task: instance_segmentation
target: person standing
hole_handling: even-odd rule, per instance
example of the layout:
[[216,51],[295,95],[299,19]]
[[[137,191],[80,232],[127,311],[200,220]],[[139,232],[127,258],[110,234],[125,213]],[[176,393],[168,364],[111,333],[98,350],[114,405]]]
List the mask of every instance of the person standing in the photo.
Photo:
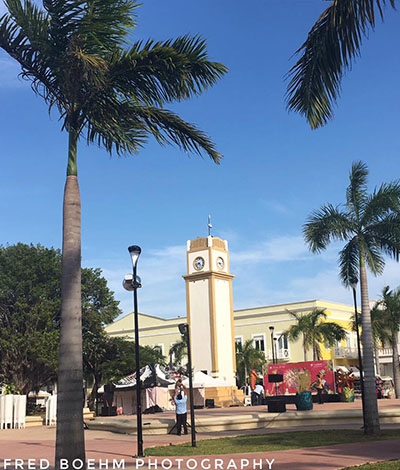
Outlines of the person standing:
[[263,405],[264,403],[264,399],[263,401],[264,395],[264,388],[261,381],[259,381],[255,387],[254,392],[256,396],[256,398],[255,396],[256,401],[255,405]]
[[323,382],[321,377],[320,374],[317,374],[315,383],[315,387],[317,391],[318,396],[319,404],[323,404],[322,392],[323,390]]
[[188,434],[187,423],[187,397],[183,389],[179,389],[174,398],[175,403],[176,407],[177,431],[177,435],[181,436],[182,425],[184,429],[184,434]]

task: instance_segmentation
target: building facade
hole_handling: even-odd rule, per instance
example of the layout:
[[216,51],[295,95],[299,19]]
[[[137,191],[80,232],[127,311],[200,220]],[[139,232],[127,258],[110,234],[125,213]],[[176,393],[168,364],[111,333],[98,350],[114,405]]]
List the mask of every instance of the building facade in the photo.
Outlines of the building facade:
[[[300,362],[304,360],[304,353],[301,339],[295,342],[290,342],[284,332],[292,325],[294,320],[288,312],[294,312],[302,314],[309,313],[315,308],[324,309],[327,316],[327,321],[334,321],[347,330],[347,338],[331,348],[327,345],[320,344],[322,359],[332,359],[335,365],[355,367],[358,363],[356,336],[351,327],[351,318],[354,312],[353,307],[343,304],[318,300],[307,301],[243,309],[233,311],[234,326],[233,330],[235,342],[243,343],[247,340],[252,340],[255,348],[264,352],[267,361],[272,361],[272,341],[270,327],[274,326],[275,349],[278,362]],[[177,327],[181,323],[186,323],[187,317],[178,317],[167,319],[145,314],[139,314],[140,344],[158,348],[168,359],[170,347],[182,338]],[[131,312],[105,328],[109,336],[118,336],[133,340],[134,330],[134,318]],[[202,355],[202,348],[207,349],[211,346],[205,341],[201,342],[201,333],[196,344],[197,351],[193,351],[193,354]],[[312,351],[308,351],[307,360],[313,360]],[[194,330],[192,336],[197,335]]]

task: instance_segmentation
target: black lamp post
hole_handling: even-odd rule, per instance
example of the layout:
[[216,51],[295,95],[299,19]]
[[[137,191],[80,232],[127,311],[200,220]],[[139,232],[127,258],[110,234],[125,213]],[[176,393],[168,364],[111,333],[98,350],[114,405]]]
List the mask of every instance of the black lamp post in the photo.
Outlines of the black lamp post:
[[358,359],[359,363],[360,381],[362,401],[363,421],[364,427],[365,429],[365,411],[364,388],[364,383],[363,370],[360,339],[359,328],[358,315],[357,306],[356,291],[357,281],[352,281],[351,286],[353,293],[354,306],[355,316],[355,323],[357,339]]
[[138,246],[127,247],[131,257],[133,270],[133,275],[126,275],[123,284],[124,288],[129,291],[133,291],[134,309],[134,319],[135,341],[136,376],[136,395],[137,407],[136,411],[137,417],[137,457],[143,457],[143,443],[142,420],[141,389],[140,370],[139,347],[139,336],[138,313],[138,308],[137,289],[141,287],[141,280],[137,275],[137,262],[141,252],[141,248]]
[[272,363],[275,364],[275,353],[274,336],[274,326],[270,326],[269,328],[271,337],[271,341],[272,357]]
[[191,443],[192,447],[196,447],[195,421],[194,408],[193,390],[192,373],[191,347],[189,328],[188,324],[183,323],[178,325],[179,330],[181,334],[185,336],[187,342],[188,358],[188,366],[189,372],[188,376],[189,380],[189,386],[190,406],[191,428]]

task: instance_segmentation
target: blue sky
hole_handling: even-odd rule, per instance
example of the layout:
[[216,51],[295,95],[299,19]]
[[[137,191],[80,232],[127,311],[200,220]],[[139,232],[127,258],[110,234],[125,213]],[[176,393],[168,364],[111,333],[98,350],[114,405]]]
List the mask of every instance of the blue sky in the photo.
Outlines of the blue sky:
[[[161,148],[152,140],[139,155],[111,159],[103,150],[81,143],[78,160],[83,214],[83,266],[101,267],[125,314],[131,309],[131,297],[121,287],[122,277],[131,269],[127,246],[138,243],[144,251],[138,265],[143,284],[139,300],[140,311],[161,316],[185,315],[184,281],[186,240],[207,235],[207,214],[212,214],[215,235],[228,240],[231,254],[231,270],[234,275],[234,308],[242,308],[316,298],[351,303],[350,293],[342,287],[338,278],[337,257],[338,245],[321,255],[310,254],[302,239],[302,225],[309,214],[323,203],[343,203],[351,162],[362,159],[370,168],[370,187],[398,178],[399,142],[400,63],[398,56],[400,38],[399,13],[388,9],[384,25],[379,22],[376,29],[364,43],[361,55],[343,81],[342,96],[335,111],[335,119],[321,130],[311,131],[302,117],[286,111],[284,100],[286,85],[283,77],[294,62],[292,54],[300,46],[312,24],[328,3],[320,0],[249,0],[244,3],[225,0],[194,2],[183,0],[144,0],[138,11],[138,26],[132,39],[165,39],[188,33],[201,35],[207,39],[210,57],[229,66],[230,72],[216,86],[199,98],[172,106],[183,118],[195,123],[210,135],[225,158],[218,167],[206,158],[190,157],[172,147]],[[49,118],[46,107],[25,82],[17,78],[18,67],[0,51],[0,131],[1,139],[0,206],[1,220],[0,243],[4,245],[19,242],[61,247],[63,185],[65,180],[67,136],[62,133],[55,113]],[[382,277],[370,279],[370,298],[376,298],[384,285],[398,286],[400,267],[390,260]]]

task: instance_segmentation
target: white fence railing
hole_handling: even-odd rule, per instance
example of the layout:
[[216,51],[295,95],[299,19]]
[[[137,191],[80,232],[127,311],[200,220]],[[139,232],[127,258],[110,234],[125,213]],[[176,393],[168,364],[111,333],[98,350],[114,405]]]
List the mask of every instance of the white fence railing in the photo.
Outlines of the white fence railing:
[[335,347],[334,349],[334,353],[335,357],[340,358],[357,358],[358,356],[358,352],[356,348],[344,347]]
[[[278,349],[276,352],[276,358],[279,360],[290,360],[290,353],[289,349]],[[273,358],[272,350],[268,350],[267,358],[270,360],[274,359]]]

